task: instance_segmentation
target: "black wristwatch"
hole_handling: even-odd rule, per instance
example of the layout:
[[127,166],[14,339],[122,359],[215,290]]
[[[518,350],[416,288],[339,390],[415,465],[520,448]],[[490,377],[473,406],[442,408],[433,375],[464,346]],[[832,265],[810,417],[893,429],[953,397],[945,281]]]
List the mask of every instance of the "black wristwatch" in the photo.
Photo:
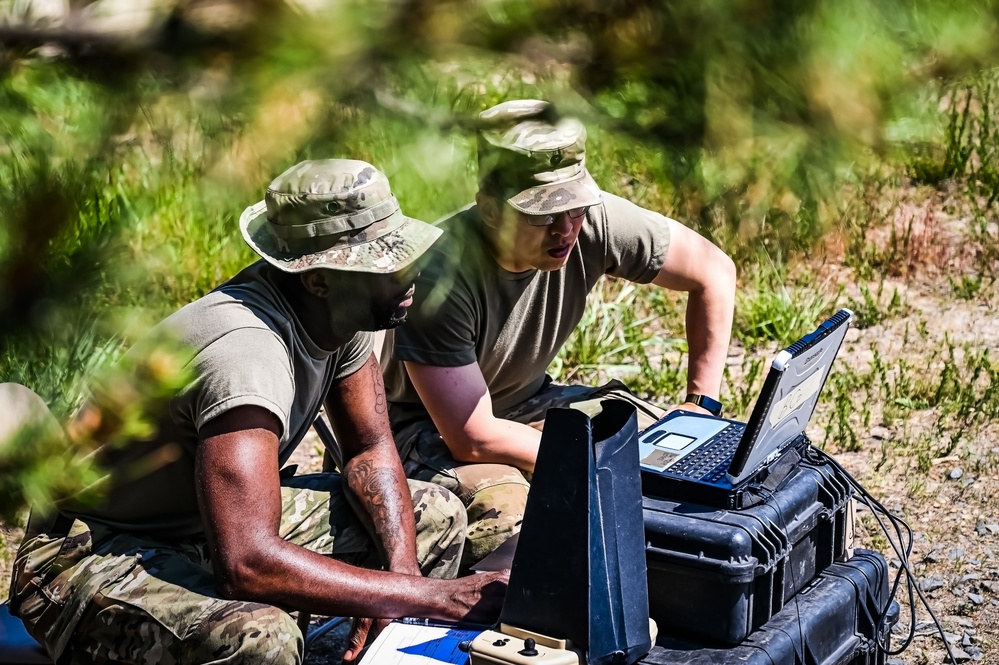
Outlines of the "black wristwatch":
[[713,398],[704,395],[693,393],[686,394],[685,402],[692,403],[705,409],[715,416],[720,416],[723,406],[721,402]]

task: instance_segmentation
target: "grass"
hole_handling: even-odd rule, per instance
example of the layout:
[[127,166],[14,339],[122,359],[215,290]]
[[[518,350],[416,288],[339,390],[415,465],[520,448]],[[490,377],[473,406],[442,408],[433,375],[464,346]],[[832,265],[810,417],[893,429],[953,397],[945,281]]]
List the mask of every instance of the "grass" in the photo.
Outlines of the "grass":
[[914,158],[908,168],[917,181],[937,185],[950,181],[959,182],[957,208],[968,217],[969,235],[976,247],[974,264],[975,274],[959,276],[954,284],[955,295],[967,299],[974,296],[979,288],[977,282],[984,280],[994,284],[999,260],[999,227],[995,224],[999,205],[999,101],[995,98],[999,91],[999,69],[988,69],[974,75],[954,82],[946,90],[941,101],[946,108],[942,140],[943,160]]
[[789,266],[777,263],[765,256],[753,272],[753,277],[743,284],[737,296],[736,319],[733,332],[736,338],[749,348],[765,342],[776,342],[782,345],[790,344],[835,310],[835,299],[827,293],[828,289],[816,283],[815,276],[807,272],[793,275]]
[[858,284],[859,298],[848,298],[847,306],[855,315],[854,325],[862,329],[872,327],[894,318],[903,317],[909,312],[909,308],[905,305],[898,289],[893,287],[890,297],[886,297],[884,290],[886,283],[882,277],[878,284],[877,291],[872,294],[869,286],[864,283]]
[[637,365],[633,363],[632,345],[626,337],[628,328],[641,324],[636,319],[635,311],[636,289],[630,284],[614,281],[605,281],[595,291],[587,306],[580,324],[560,351],[552,365],[553,376],[558,380],[568,382],[584,373],[592,374],[637,371]]
[[681,338],[665,336],[670,327],[668,319],[679,314],[671,309],[668,313],[662,298],[650,298],[641,287],[619,280],[604,280],[591,295],[581,323],[557,355],[548,372],[559,382],[594,382],[615,378],[623,380],[634,392],[659,399],[678,399],[686,384],[684,359],[687,343]]
[[965,439],[999,415],[999,368],[987,349],[980,349],[971,344],[957,345],[944,336],[943,345],[923,344],[918,347],[925,353],[919,356],[907,355],[908,336],[904,336],[900,348],[891,350],[891,360],[875,347],[866,368],[839,368],[831,375],[826,389],[827,399],[832,405],[823,428],[826,434],[823,446],[834,443],[838,449],[856,451],[866,443],[861,434],[869,431],[874,424],[889,428],[903,428],[916,412],[932,413],[932,438],[910,442],[905,436],[894,444],[900,447],[915,446],[921,467],[925,469],[929,459],[946,456],[954,452]]
[[756,397],[759,393],[765,380],[764,365],[764,358],[760,355],[746,354],[743,358],[738,377],[727,366],[725,371],[724,382],[728,390],[722,394],[722,400],[731,416],[737,419],[747,419]]

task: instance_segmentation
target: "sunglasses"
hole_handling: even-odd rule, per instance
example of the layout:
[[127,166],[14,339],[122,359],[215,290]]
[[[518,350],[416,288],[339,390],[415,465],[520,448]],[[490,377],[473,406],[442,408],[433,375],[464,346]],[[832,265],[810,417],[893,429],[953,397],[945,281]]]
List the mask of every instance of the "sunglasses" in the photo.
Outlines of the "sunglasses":
[[539,227],[550,226],[565,213],[572,220],[578,220],[585,216],[590,206],[587,206],[556,213],[549,214],[544,216],[536,215],[523,215],[528,225]]

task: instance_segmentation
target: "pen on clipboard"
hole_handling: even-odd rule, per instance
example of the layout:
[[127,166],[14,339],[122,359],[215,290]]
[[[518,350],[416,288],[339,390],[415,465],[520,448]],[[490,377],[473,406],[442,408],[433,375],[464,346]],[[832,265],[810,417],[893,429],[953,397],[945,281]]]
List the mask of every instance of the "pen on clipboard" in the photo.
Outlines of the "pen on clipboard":
[[457,624],[453,622],[442,621],[424,618],[408,617],[404,617],[396,620],[400,623],[407,625],[430,627],[453,628],[457,626]]
[[394,620],[400,623],[407,625],[467,630],[478,631],[489,630],[492,626],[480,624],[444,621],[424,618],[408,617],[405,617]]

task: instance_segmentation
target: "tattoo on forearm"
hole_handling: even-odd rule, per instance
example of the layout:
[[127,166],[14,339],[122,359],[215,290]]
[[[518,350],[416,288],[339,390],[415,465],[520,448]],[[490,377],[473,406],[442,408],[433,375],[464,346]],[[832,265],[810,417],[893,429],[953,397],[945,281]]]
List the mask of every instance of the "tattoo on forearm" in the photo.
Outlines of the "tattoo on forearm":
[[380,366],[376,363],[372,362],[370,365],[370,371],[372,374],[372,383],[375,393],[375,404],[374,408],[376,413],[381,414],[386,413],[386,400],[384,386]]
[[370,460],[355,460],[349,466],[348,481],[352,490],[369,510],[373,525],[387,554],[400,544],[401,539],[403,519],[408,518],[400,512],[409,508],[408,503],[400,499],[404,498],[398,495],[395,475],[391,470],[378,467]]

